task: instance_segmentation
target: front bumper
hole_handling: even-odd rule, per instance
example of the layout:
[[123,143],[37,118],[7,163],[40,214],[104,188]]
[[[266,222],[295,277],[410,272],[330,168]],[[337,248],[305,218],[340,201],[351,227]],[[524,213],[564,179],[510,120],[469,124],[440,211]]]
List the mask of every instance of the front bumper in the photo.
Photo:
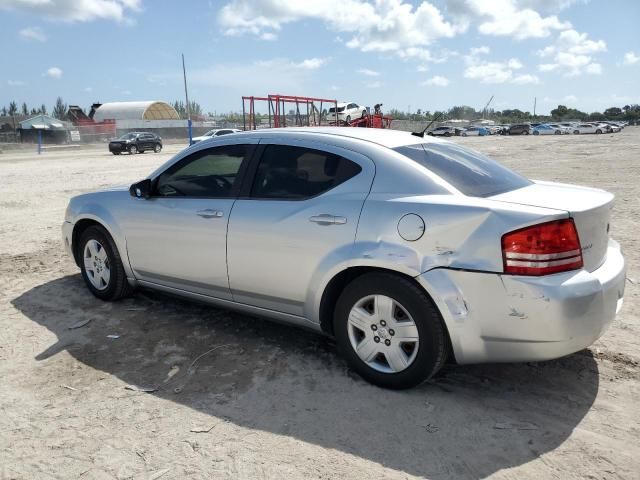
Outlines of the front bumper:
[[65,248],[65,252],[73,258],[74,258],[72,241],[73,235],[73,230],[74,224],[70,222],[66,221],[61,225],[62,235],[62,240]]
[[126,151],[128,147],[126,144],[118,143],[109,143],[109,152],[121,152]]
[[621,307],[625,284],[625,262],[618,244],[610,240],[605,261],[595,272],[580,270],[539,277],[531,277],[442,269],[434,269],[416,278],[432,296],[442,314],[449,331],[455,356],[458,363],[529,361],[547,360],[564,356],[588,347],[604,333]]

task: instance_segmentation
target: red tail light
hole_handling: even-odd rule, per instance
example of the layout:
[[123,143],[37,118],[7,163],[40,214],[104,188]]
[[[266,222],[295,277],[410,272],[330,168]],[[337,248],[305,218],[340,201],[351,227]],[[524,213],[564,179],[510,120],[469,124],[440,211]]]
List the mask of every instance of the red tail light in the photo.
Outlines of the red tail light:
[[502,245],[504,272],[519,275],[537,276],[579,269],[583,266],[583,261],[580,242],[573,219],[570,218],[531,226],[505,234],[502,238]]

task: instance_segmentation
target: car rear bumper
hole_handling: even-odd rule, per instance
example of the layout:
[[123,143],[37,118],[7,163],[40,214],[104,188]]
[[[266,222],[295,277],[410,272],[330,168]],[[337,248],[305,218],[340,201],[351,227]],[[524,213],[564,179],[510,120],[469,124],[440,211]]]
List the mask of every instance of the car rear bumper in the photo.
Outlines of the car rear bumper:
[[625,284],[625,262],[618,244],[610,240],[605,261],[596,271],[579,270],[540,277],[530,277],[441,269],[432,270],[416,278],[432,296],[443,316],[449,331],[455,356],[458,363],[529,361],[547,360],[564,356],[588,347],[604,333],[621,307]]

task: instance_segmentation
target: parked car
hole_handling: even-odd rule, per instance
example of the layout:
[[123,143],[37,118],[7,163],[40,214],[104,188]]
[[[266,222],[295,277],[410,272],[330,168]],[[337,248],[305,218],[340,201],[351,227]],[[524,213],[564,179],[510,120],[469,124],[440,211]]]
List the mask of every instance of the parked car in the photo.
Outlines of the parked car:
[[605,127],[593,124],[587,123],[581,123],[574,126],[573,131],[574,134],[601,134],[606,131]]
[[472,126],[468,128],[463,132],[462,131],[462,136],[485,136],[490,134],[488,129],[484,127],[480,127]]
[[509,135],[529,135],[531,132],[531,125],[527,124],[514,124],[516,125],[511,125],[509,128]]
[[614,133],[621,131],[623,127],[622,127],[617,123],[615,122],[606,121],[601,123],[606,125],[609,127],[608,130],[609,132]]
[[138,285],[312,329],[334,337],[349,366],[367,380],[384,388],[412,387],[435,374],[450,356],[460,364],[544,360],[566,355],[589,346],[606,330],[621,306],[625,283],[625,264],[619,245],[608,237],[613,195],[602,190],[529,180],[488,158],[454,143],[393,130],[321,128],[259,130],[212,138],[185,149],[144,179],[130,186],[79,195],[70,200],[62,228],[64,245],[77,264],[92,295],[107,301],[125,297]]
[[123,152],[127,152],[130,154],[143,153],[148,150],[158,153],[163,149],[162,138],[152,133],[144,132],[131,132],[125,134],[118,138],[110,140],[108,148],[111,153],[118,155]]
[[[452,136],[456,134],[456,128],[449,126],[439,126],[429,131],[427,134],[431,136],[443,136],[448,137]],[[464,135],[464,132],[468,129],[460,130],[460,135]]]
[[567,126],[565,126],[561,124],[552,124],[548,124],[548,125],[553,128],[558,129],[561,131],[561,134],[571,134],[572,132],[571,128]]
[[222,129],[214,129],[207,132],[201,136],[195,137],[191,139],[194,143],[213,137],[235,133],[241,132],[242,130],[231,128],[224,128]]
[[336,112],[336,107],[329,107],[326,119],[330,122],[339,121],[349,123],[353,120],[366,116],[367,112],[367,108],[352,102],[350,103],[337,103],[337,115]]
[[547,124],[540,124],[532,129],[533,135],[561,135],[563,130],[559,127],[553,127]]

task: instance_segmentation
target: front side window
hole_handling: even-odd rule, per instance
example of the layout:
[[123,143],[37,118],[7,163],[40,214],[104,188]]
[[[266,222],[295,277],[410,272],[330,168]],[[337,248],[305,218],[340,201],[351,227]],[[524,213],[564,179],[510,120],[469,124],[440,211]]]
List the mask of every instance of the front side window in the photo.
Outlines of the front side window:
[[532,185],[530,181],[496,162],[479,153],[454,144],[437,144],[425,143],[399,147],[394,150],[411,159],[442,178],[466,196],[487,197]]
[[360,172],[361,168],[358,164],[337,155],[323,151],[299,147],[280,145],[268,145],[265,149],[257,169],[250,196],[257,198],[292,199],[303,199],[313,197],[325,192],[352,178]]
[[253,150],[253,145],[230,145],[207,149],[194,153],[171,167],[158,177],[155,188],[155,196],[166,197],[229,197],[235,194],[236,181],[243,161],[248,158]]

